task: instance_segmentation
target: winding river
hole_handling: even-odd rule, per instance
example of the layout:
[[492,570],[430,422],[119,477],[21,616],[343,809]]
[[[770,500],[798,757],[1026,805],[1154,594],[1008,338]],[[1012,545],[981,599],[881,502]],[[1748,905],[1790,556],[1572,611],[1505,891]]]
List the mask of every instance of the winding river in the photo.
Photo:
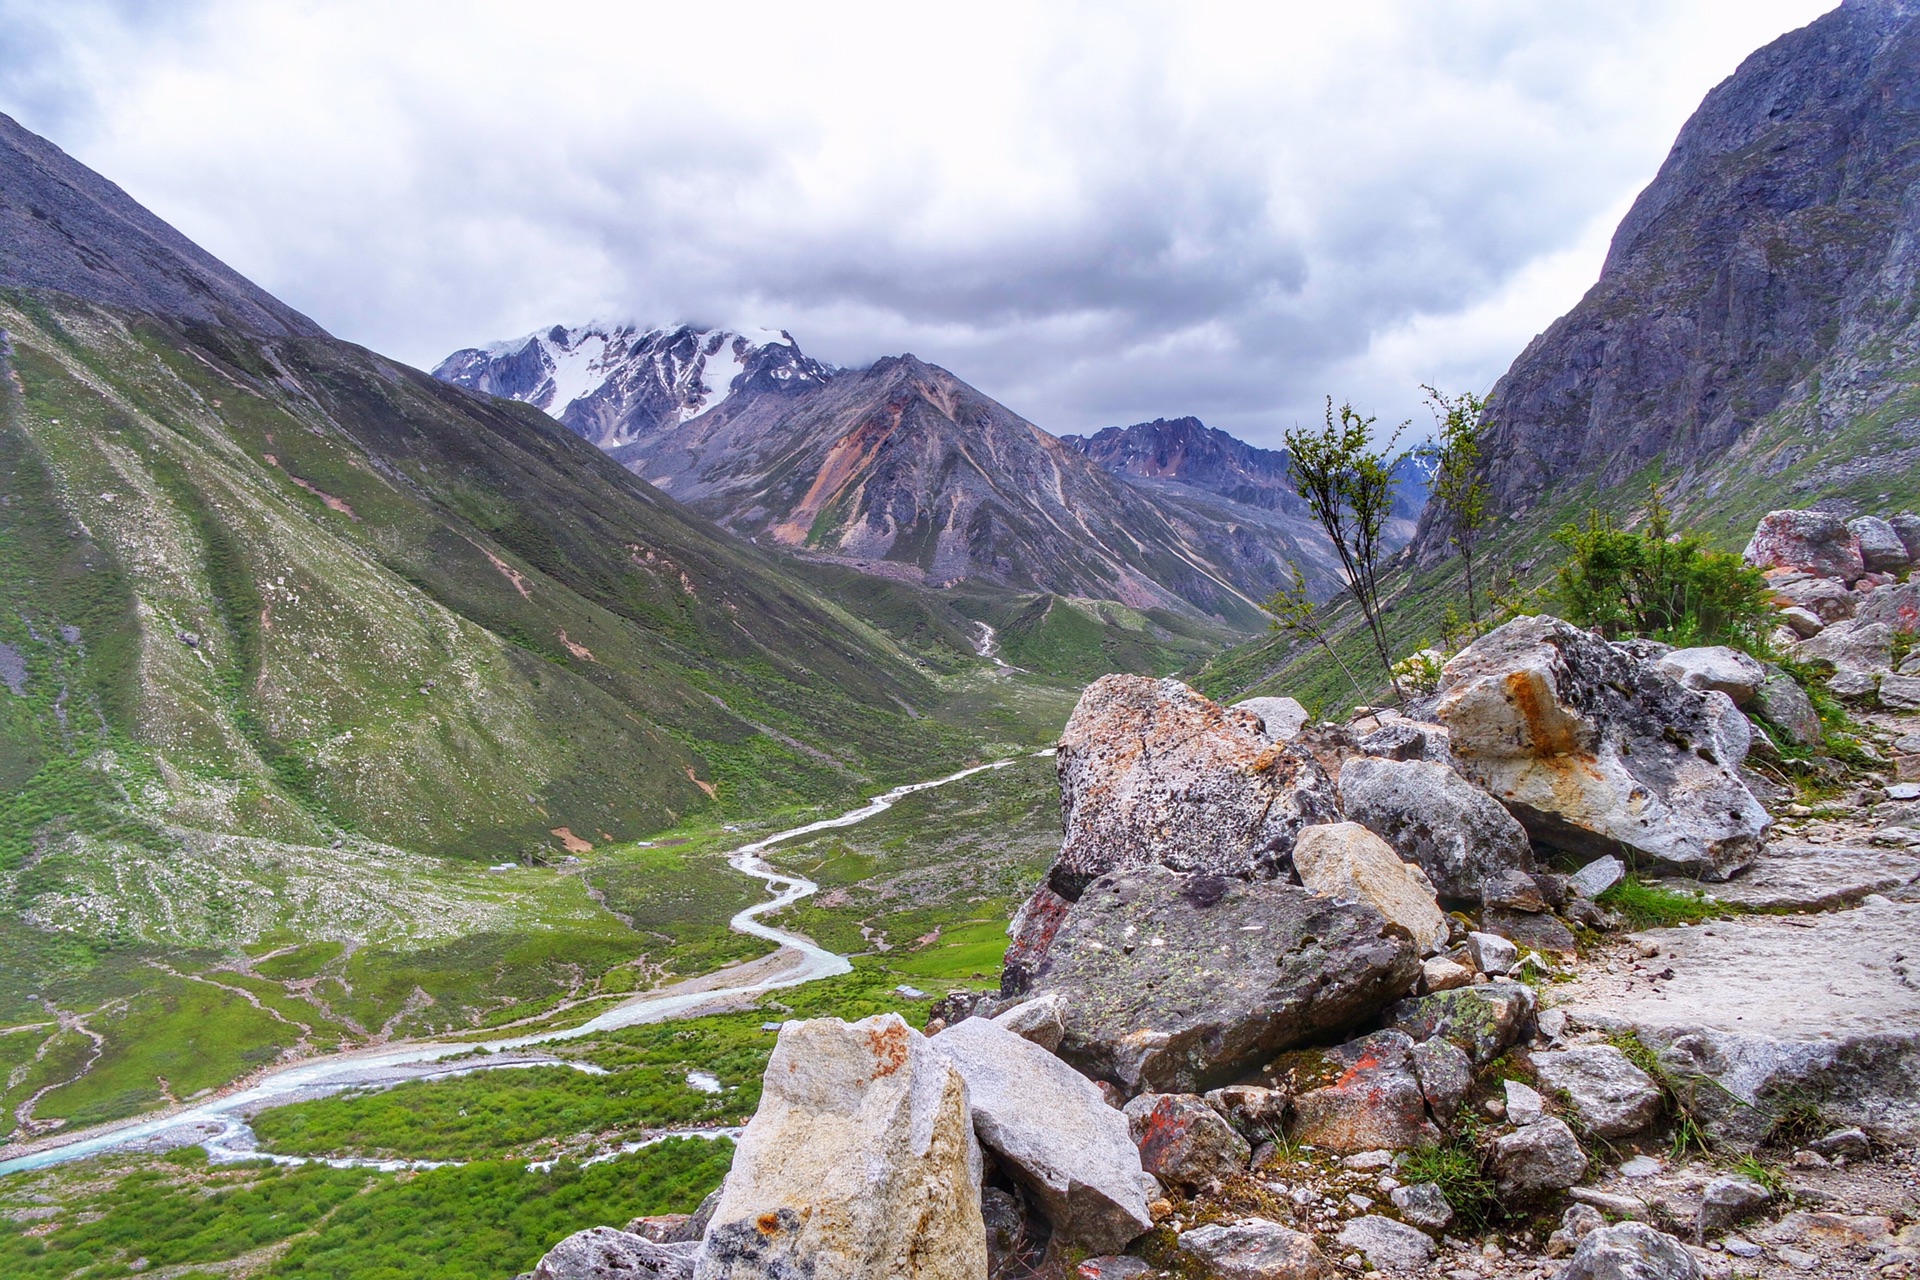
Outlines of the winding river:
[[[215,1158],[257,1158],[245,1117],[266,1107],[356,1087],[448,1076],[474,1070],[547,1065],[590,1067],[524,1054],[540,1045],[709,1011],[769,992],[851,972],[850,960],[760,919],[817,892],[816,882],[775,868],[761,856],[774,844],[864,822],[909,796],[1016,763],[1022,757],[1010,757],[934,779],[896,787],[843,814],[768,835],[731,851],[727,861],[736,871],[762,881],[772,897],[741,910],[728,922],[733,930],[778,944],[772,956],[632,997],[577,1026],[486,1042],[425,1040],[310,1059],[280,1068],[209,1100],[129,1122],[40,1139],[25,1154],[0,1162],[0,1175],[38,1169],[122,1148],[206,1145]],[[482,1048],[504,1060],[436,1065]],[[431,1161],[328,1161],[388,1167],[430,1167]]]

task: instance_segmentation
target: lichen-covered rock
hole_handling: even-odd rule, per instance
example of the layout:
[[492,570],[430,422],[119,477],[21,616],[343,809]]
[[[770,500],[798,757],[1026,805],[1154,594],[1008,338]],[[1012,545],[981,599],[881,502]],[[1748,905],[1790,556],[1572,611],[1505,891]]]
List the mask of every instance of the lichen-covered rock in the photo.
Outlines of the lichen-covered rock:
[[1816,636],[1795,645],[1794,656],[1801,659],[1820,658],[1832,662],[1840,671],[1887,672],[1891,670],[1894,629],[1887,623],[1857,618],[1828,627]]
[[1207,1267],[1209,1274],[1219,1280],[1333,1280],[1340,1273],[1308,1235],[1265,1219],[1251,1218],[1228,1224],[1211,1224],[1179,1234],[1178,1248]]
[[1518,982],[1499,981],[1402,1000],[1386,1012],[1387,1026],[1404,1032],[1419,1042],[1440,1036],[1456,1045],[1480,1068],[1493,1061],[1532,1027],[1537,1009],[1537,997],[1531,988]]
[[1873,516],[1862,516],[1848,522],[1847,527],[1857,541],[1865,568],[1871,572],[1898,572],[1908,567],[1913,559],[1899,533],[1889,521]]
[[1823,627],[1854,617],[1859,602],[1846,584],[1835,578],[1814,576],[1796,571],[1776,570],[1766,575],[1774,606],[1784,609],[1798,608],[1814,616]]
[[1203,1098],[1251,1143],[1270,1141],[1283,1132],[1285,1116],[1290,1099],[1285,1090],[1253,1085],[1233,1085],[1208,1091]]
[[1765,670],[1757,660],[1746,654],[1726,646],[1705,646],[1675,650],[1657,661],[1656,668],[1681,684],[1696,691],[1717,690],[1729,696],[1737,706],[1745,706],[1752,700],[1765,676]]
[[1601,1138],[1623,1137],[1646,1128],[1658,1117],[1663,1098],[1654,1080],[1611,1044],[1577,1045],[1557,1052],[1533,1054],[1532,1062],[1543,1085],[1566,1095],[1576,1115],[1587,1129]]
[[980,1200],[982,1161],[960,1071],[896,1014],[883,1014],[850,1024],[836,1019],[798,1020],[783,1024],[763,1078],[763,1100],[742,1136],[696,1266],[698,1280],[780,1280],[813,1273],[857,1280],[978,1280],[987,1270],[986,1231]]
[[1223,707],[1178,681],[1110,674],[1085,690],[1060,739],[1056,762],[1061,787],[1064,843],[1048,883],[1066,898],[1104,874],[1156,864],[1179,871],[1231,875],[1270,875],[1282,868],[1302,827],[1338,818],[1332,784],[1309,754],[1267,741],[1256,715]]
[[1913,633],[1920,630],[1920,582],[1909,581],[1882,585],[1873,590],[1860,605],[1856,619],[1859,623],[1884,625],[1897,633]]
[[1367,1214],[1348,1221],[1337,1236],[1337,1242],[1345,1248],[1358,1250],[1377,1270],[1415,1272],[1425,1267],[1432,1259],[1436,1251],[1434,1241],[1424,1232],[1396,1220],[1379,1215]]
[[1786,737],[1789,743],[1800,746],[1816,746],[1822,741],[1823,730],[1818,714],[1806,692],[1794,678],[1776,667],[1770,667],[1751,705],[1754,713]]
[[1408,930],[1422,955],[1433,953],[1449,934],[1448,920],[1438,905],[1433,885],[1416,864],[1403,862],[1393,847],[1358,822],[1320,824],[1301,831],[1292,858],[1302,885],[1318,894],[1364,902],[1374,907],[1390,922]]
[[1189,1094],[1142,1094],[1129,1102],[1123,1115],[1138,1149],[1138,1164],[1168,1186],[1194,1190],[1244,1171],[1251,1158],[1251,1145],[1201,1097]]
[[1090,1076],[1114,1082],[1126,1091],[1193,1092],[1240,1080],[1284,1048],[1349,1027],[1410,991],[1420,967],[1412,942],[1368,905],[1329,899],[1280,881],[1244,881],[1202,875],[1186,876],[1155,866],[1104,877],[1089,888],[1063,924],[1034,981],[1035,991],[1059,993],[1067,1026],[1059,1055]]
[[1567,1265],[1558,1274],[1555,1280],[1703,1280],[1702,1268],[1680,1241],[1640,1222],[1626,1222],[1592,1231],[1582,1241]]
[[1486,878],[1507,870],[1534,871],[1534,860],[1525,829],[1498,801],[1447,766],[1417,760],[1401,761],[1358,757],[1346,763],[1339,776],[1339,793],[1346,815],[1386,840],[1402,858],[1421,867],[1443,899],[1477,903]]
[[1390,1193],[1390,1201],[1406,1221],[1418,1227],[1433,1231],[1444,1230],[1453,1220],[1454,1212],[1442,1188],[1438,1184],[1430,1183],[1396,1186]]
[[1545,1117],[1499,1137],[1492,1145],[1490,1163],[1501,1195],[1524,1201],[1560,1191],[1577,1184],[1585,1176],[1590,1162],[1570,1127],[1559,1118]]
[[1044,880],[1014,918],[1002,979],[1006,994],[1023,994],[1041,964],[1062,920],[1090,883],[1105,874],[1159,864],[1178,871],[1268,879],[1287,867],[1299,830],[1312,823],[1335,821],[1339,815],[1333,785],[1310,751],[1268,740],[1260,715],[1223,707],[1177,681],[1111,674],[1088,686],[1063,732],[1056,756],[1064,831],[1062,849]]
[[533,1280],[688,1280],[694,1273],[696,1243],[662,1244],[612,1227],[600,1226],[580,1231],[562,1240],[544,1255],[532,1273]]
[[1232,710],[1250,712],[1262,721],[1261,733],[1269,742],[1289,742],[1295,737],[1311,718],[1303,705],[1291,697],[1271,696],[1252,698],[1233,704]]
[[1327,1050],[1320,1055],[1323,1070],[1332,1077],[1327,1083],[1298,1094],[1293,1101],[1293,1140],[1339,1154],[1384,1150],[1402,1150],[1438,1144],[1440,1132],[1427,1113],[1426,1095],[1415,1067],[1413,1039],[1399,1031],[1384,1030]]
[[1430,1113],[1443,1129],[1449,1127],[1472,1086],[1473,1064],[1466,1052],[1445,1038],[1436,1037],[1414,1043],[1411,1054],[1413,1066]]
[[1760,520],[1744,553],[1745,563],[1763,568],[1788,568],[1843,581],[1850,585],[1867,572],[1858,540],[1842,518],[1829,512],[1805,510],[1772,511]]
[[966,1082],[968,1101],[976,1136],[1043,1209],[1059,1245],[1099,1253],[1119,1250],[1152,1225],[1148,1207],[1159,1191],[1144,1171],[1126,1118],[1108,1106],[1095,1085],[1045,1049],[993,1021],[972,1017],[932,1037],[932,1047],[955,1065]]
[[1702,879],[1721,879],[1753,860],[1771,820],[1737,774],[1735,763],[1721,758],[1715,711],[1709,701],[1623,651],[1557,618],[1521,617],[1482,637],[1446,664],[1436,714],[1450,729],[1454,754],[1461,771],[1507,805],[1535,840],[1580,854],[1622,853]]

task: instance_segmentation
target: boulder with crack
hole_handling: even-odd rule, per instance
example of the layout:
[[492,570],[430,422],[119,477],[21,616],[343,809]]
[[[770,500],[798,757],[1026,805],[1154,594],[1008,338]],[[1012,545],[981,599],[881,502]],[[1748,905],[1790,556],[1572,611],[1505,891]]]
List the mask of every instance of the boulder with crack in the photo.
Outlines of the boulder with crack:
[[1402,858],[1421,867],[1443,899],[1478,903],[1485,881],[1509,870],[1530,873],[1535,869],[1531,846],[1524,828],[1499,802],[1446,766],[1419,760],[1399,761],[1363,757],[1347,761],[1338,778],[1340,797],[1348,819],[1362,824],[1387,841]]
[[1056,755],[1064,831],[1062,850],[1042,883],[1016,916],[1003,973],[1003,990],[1019,994],[1041,964],[1071,904],[1101,875],[1153,865],[1217,875],[1270,878],[1286,868],[1299,832],[1305,826],[1339,819],[1333,783],[1307,750],[1269,740],[1259,714],[1221,706],[1178,681],[1111,674],[1088,686],[1063,732]]
[[1156,865],[1104,877],[1089,888],[1061,927],[1034,981],[1035,991],[1060,995],[1067,1029],[1058,1052],[1074,1066],[1127,1092],[1193,1092],[1241,1080],[1282,1049],[1345,1029],[1410,991],[1421,969],[1408,935],[1365,904],[1325,898],[1290,883],[1180,874]]
[[955,1065],[966,1082],[968,1102],[977,1136],[1041,1206],[1060,1245],[1096,1253],[1116,1252],[1152,1226],[1148,1206],[1159,1190],[1144,1170],[1126,1118],[1108,1105],[1095,1085],[1045,1049],[993,1021],[972,1017],[932,1037],[932,1047]]
[[1740,778],[1735,761],[1723,758],[1716,704],[1628,653],[1555,617],[1517,618],[1474,642],[1444,668],[1436,714],[1448,727],[1461,771],[1507,805],[1535,840],[1578,854],[1631,853],[1635,859],[1706,879],[1721,879],[1753,860],[1771,820]]
[[763,1076],[763,1099],[741,1138],[695,1268],[698,1280],[771,1280],[812,1273],[861,1280],[910,1275],[927,1280],[975,1280],[987,1272],[986,1227],[981,1208],[982,1162],[961,1071],[894,1013],[849,1024],[834,1018],[785,1022]]

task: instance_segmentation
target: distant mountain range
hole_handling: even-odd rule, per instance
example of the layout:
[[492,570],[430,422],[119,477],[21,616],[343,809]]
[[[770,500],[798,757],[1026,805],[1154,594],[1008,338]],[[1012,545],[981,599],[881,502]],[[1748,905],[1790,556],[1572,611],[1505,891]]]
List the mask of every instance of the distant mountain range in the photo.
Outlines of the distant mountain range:
[[[1286,578],[1286,564],[1296,560],[1323,597],[1339,586],[1332,549],[1287,481],[1285,454],[1256,448],[1190,418],[1110,428],[1088,438],[1052,436],[946,371],[910,356],[888,357],[863,370],[835,370],[804,355],[788,333],[750,338],[729,332],[626,324],[555,328],[514,341],[453,353],[434,370],[441,379],[539,405],[649,481],[756,542],[937,586],[971,582],[1199,613],[1243,625],[1260,625],[1254,606]],[[1390,542],[1405,543],[1426,491],[1418,466],[1407,465]]]

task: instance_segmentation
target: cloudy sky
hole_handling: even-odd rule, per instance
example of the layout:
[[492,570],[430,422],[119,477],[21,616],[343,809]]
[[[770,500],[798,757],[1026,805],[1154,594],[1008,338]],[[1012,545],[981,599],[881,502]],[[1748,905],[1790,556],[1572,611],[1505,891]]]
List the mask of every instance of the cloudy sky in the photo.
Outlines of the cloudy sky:
[[1418,383],[1485,391],[1530,337],[1575,302],[1597,274],[1611,230],[1701,96],[1755,48],[1831,7],[1831,0],[1477,0],[1317,3],[645,4],[34,0],[0,0],[0,108],[107,175],[203,245],[336,333],[427,368],[452,349],[598,316],[788,329],[812,355],[849,366],[904,349],[941,364],[1056,433],[1187,412],[1264,444],[1334,395],[1389,420],[1418,415]]

